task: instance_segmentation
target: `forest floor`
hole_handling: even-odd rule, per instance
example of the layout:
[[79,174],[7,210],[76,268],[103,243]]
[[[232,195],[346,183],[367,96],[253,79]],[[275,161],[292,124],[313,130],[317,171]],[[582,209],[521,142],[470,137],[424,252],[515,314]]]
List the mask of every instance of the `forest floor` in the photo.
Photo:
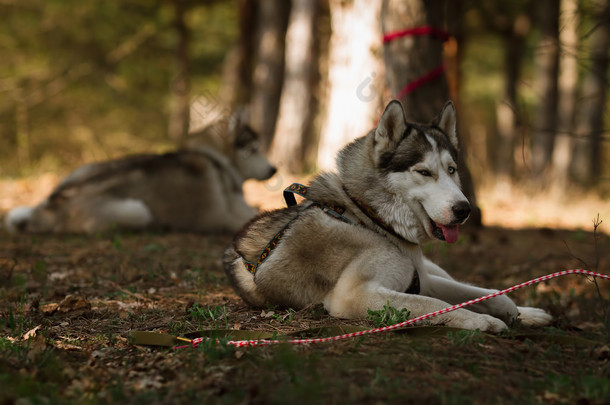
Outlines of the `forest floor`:
[[[424,326],[342,341],[314,345],[241,348],[209,343],[182,349],[137,345],[130,340],[131,331],[153,331],[179,336],[203,330],[249,331],[279,335],[315,328],[311,335],[376,326],[374,320],[349,321],[331,318],[320,306],[299,311],[271,308],[255,310],[246,306],[229,286],[219,259],[231,237],[176,233],[110,233],[92,236],[12,235],[0,232],[0,404],[61,403],[415,403],[446,404],[529,403],[610,404],[610,282],[571,275],[514,291],[510,296],[521,305],[539,306],[555,316],[551,327],[530,329],[518,325],[499,335]],[[504,288],[551,272],[582,267],[610,274],[610,239],[605,222],[594,233],[591,221],[600,210],[593,203],[588,220],[581,225],[560,222],[560,217],[536,223],[536,212],[524,220],[491,197],[484,204],[487,228],[466,228],[455,245],[436,243],[423,247],[427,255],[458,279],[491,288]],[[39,201],[40,188],[31,182],[0,182],[0,212],[10,205]],[[268,184],[247,186],[249,198],[266,207],[281,205],[281,190]],[[523,202],[523,211],[534,206]],[[501,227],[502,218],[513,218]]]

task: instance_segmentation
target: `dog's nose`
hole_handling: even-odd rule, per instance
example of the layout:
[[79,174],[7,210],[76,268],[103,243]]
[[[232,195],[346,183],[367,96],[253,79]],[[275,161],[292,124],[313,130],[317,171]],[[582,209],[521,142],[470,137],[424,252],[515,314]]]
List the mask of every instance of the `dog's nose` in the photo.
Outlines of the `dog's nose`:
[[471,209],[469,203],[466,201],[460,201],[458,202],[452,206],[452,210],[455,217],[458,221],[464,221],[470,215]]

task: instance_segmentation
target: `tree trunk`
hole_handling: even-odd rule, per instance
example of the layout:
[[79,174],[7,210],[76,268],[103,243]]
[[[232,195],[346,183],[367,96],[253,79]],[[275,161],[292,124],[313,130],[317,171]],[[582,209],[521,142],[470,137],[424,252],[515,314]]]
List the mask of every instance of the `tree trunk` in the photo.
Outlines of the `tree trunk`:
[[27,104],[22,96],[22,90],[20,89],[16,98],[15,96],[16,106],[16,120],[15,118],[16,126],[16,138],[17,160],[19,167],[19,171],[23,173],[27,172],[31,167],[31,148],[29,128],[28,109]]
[[530,26],[529,19],[526,15],[520,13],[515,17],[511,25],[502,31],[502,37],[504,45],[504,90],[503,101],[496,108],[498,143],[495,149],[495,170],[501,180],[507,182],[515,177],[515,164],[514,153],[517,143],[519,130],[517,113],[518,109],[517,89],[519,80],[521,76],[521,64],[525,48],[525,42]]
[[318,168],[327,169],[334,167],[336,153],[350,141],[365,134],[374,127],[381,112],[384,69],[381,59],[381,30],[378,18],[382,0],[330,0],[331,30],[329,57],[328,101],[318,149]]
[[[408,119],[415,122],[430,122],[440,111],[444,104],[449,98],[449,88],[444,73],[405,94],[405,86],[443,67],[443,40],[437,36],[423,35],[400,37],[386,44],[384,50],[388,85],[393,96],[402,95],[401,99]],[[381,24],[385,34],[401,30],[425,26],[440,29],[444,28],[446,0],[383,0],[381,15]],[[477,205],[475,192],[470,173],[464,160],[465,145],[462,145],[462,152],[458,163],[464,191],[473,208],[470,224],[481,225],[481,213]]]
[[[407,36],[396,39],[386,44],[384,48],[385,61],[387,71],[386,76],[391,93],[395,97],[399,96],[406,85],[440,67],[443,62],[443,41],[439,37],[428,35]],[[384,0],[381,17],[384,34],[400,30],[425,26],[444,29],[444,11],[446,4],[446,0]],[[445,75],[443,74],[400,98],[403,105],[408,119],[417,122],[428,122],[435,117],[449,98],[449,91]]]
[[269,148],[274,134],[283,80],[285,43],[285,39],[290,3],[285,0],[259,0],[257,5],[256,26],[256,51],[253,69],[252,92],[250,100],[250,124],[260,135],[265,149]]
[[281,96],[277,123],[271,150],[271,158],[274,163],[292,173],[298,173],[303,171],[304,146],[303,142],[307,132],[311,127],[312,113],[311,109],[312,97],[312,79],[314,68],[314,28],[317,0],[293,0],[286,37],[284,83]]
[[602,161],[601,140],[604,129],[603,116],[605,109],[608,82],[607,77],[610,40],[610,27],[607,23],[610,19],[610,0],[601,0],[594,3],[597,8],[595,15],[597,24],[591,36],[591,66],[585,77],[582,87],[576,126],[576,141],[574,147],[574,155],[571,168],[571,174],[575,181],[584,186],[593,186],[599,179],[602,173]]
[[560,50],[559,73],[559,84],[558,121],[554,152],[553,150],[552,183],[557,189],[565,189],[569,181],[569,167],[573,142],[571,136],[573,131],[575,103],[578,89],[578,27],[579,23],[578,0],[561,0],[559,25],[560,29],[559,36]]
[[247,105],[250,99],[252,87],[252,66],[254,57],[255,41],[255,22],[252,16],[256,15],[256,2],[253,0],[238,0],[237,4],[239,16],[239,38],[237,43],[227,55],[223,63],[222,82],[222,87],[219,97],[222,103],[232,109]]
[[558,34],[559,0],[540,0],[536,2],[538,19],[541,33],[541,37],[535,57],[535,73],[534,90],[539,99],[537,109],[533,123],[534,127],[532,134],[532,156],[531,169],[535,180],[540,183],[544,180],[545,171],[550,167],[554,146],[557,127],[558,83],[558,65],[559,57]]
[[174,25],[178,38],[178,42],[176,50],[176,73],[170,84],[171,98],[170,105],[169,129],[168,127],[169,137],[177,144],[181,144],[189,129],[190,95],[190,57],[188,48],[190,36],[185,20],[185,8],[182,1],[174,1],[175,19]]

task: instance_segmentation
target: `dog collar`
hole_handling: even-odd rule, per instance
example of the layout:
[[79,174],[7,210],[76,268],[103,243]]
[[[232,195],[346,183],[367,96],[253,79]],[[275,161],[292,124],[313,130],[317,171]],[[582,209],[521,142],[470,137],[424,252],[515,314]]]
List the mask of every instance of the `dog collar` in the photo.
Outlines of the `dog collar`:
[[388,233],[397,238],[406,242],[413,243],[408,241],[401,235],[396,232],[392,226],[384,221],[377,213],[373,208],[367,205],[359,199],[351,195],[343,184],[343,191],[350,199],[360,210],[364,214],[376,225],[381,228]]
[[[349,193],[344,184],[342,188],[344,192],[350,199],[373,223],[400,240],[406,241],[406,239],[395,231],[393,227],[382,219],[373,208],[367,205],[359,199],[353,196]],[[283,195],[288,207],[296,205],[296,200],[293,194],[297,194],[307,199],[307,196],[309,188],[299,183],[293,183],[283,191]],[[342,215],[345,211],[344,207],[331,205],[327,205],[328,208]],[[360,225],[364,225],[361,222]]]

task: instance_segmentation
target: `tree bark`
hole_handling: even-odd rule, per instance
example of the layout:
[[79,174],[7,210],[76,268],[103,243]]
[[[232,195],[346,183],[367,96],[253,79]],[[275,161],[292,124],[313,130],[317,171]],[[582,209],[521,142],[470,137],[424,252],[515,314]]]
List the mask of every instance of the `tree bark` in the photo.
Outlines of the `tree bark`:
[[332,32],[330,41],[327,106],[318,149],[318,169],[334,168],[336,153],[350,141],[365,134],[374,127],[381,112],[384,69],[381,59],[381,29],[379,23],[381,0],[330,0],[331,28]]
[[237,4],[239,17],[239,37],[236,45],[230,50],[223,63],[222,82],[222,88],[219,95],[221,102],[232,109],[245,106],[249,103],[252,89],[252,66],[254,57],[255,43],[255,22],[252,16],[256,15],[256,2],[253,0],[238,0]]
[[256,53],[254,57],[252,88],[252,92],[250,100],[250,124],[260,134],[265,150],[269,148],[274,134],[283,80],[285,43],[285,39],[290,3],[285,0],[259,0],[257,4],[256,27]]
[[558,82],[559,51],[558,40],[559,0],[538,0],[536,4],[541,37],[535,57],[535,73],[534,90],[539,99],[537,109],[533,123],[534,127],[532,134],[532,157],[531,168],[534,180],[540,183],[545,180],[544,176],[551,163],[555,141],[555,135],[557,128]]
[[311,127],[312,113],[311,109],[312,99],[312,78],[315,64],[314,57],[314,24],[316,13],[317,0],[293,0],[286,37],[284,82],[280,102],[278,117],[270,155],[272,161],[278,166],[292,173],[300,173],[303,169],[304,147],[304,140]]
[[608,81],[607,77],[610,42],[610,27],[608,23],[610,19],[610,0],[600,0],[594,3],[596,26],[591,36],[591,65],[585,77],[582,87],[576,126],[576,141],[574,147],[574,155],[572,160],[571,173],[574,180],[581,185],[589,187],[595,185],[602,173],[602,161],[601,140],[604,129],[604,115],[607,93]]
[[178,36],[178,43],[176,49],[176,73],[170,84],[171,100],[170,99],[169,136],[177,145],[181,144],[189,129],[190,97],[190,62],[189,47],[190,35],[185,20],[186,9],[182,1],[174,1],[175,20],[174,24],[176,32]]
[[579,21],[578,0],[561,0],[559,26],[560,59],[559,64],[559,91],[557,132],[553,154],[552,176],[551,180],[554,186],[559,189],[565,189],[569,182],[569,168],[573,143],[571,135],[573,131],[575,111],[575,105],[578,89],[578,29]]
[[[443,42],[440,38],[430,35],[408,36],[396,39],[384,45],[385,62],[387,71],[386,76],[391,93],[395,97],[410,83],[442,65],[443,61]],[[446,0],[383,0],[381,20],[384,33],[424,26],[429,26],[435,28],[444,28],[444,12],[446,5]],[[439,77],[407,94],[401,100],[408,119],[417,122],[428,122],[435,117],[449,98],[449,91],[446,78],[443,74]]]
[[519,133],[518,118],[518,98],[517,94],[518,82],[521,76],[521,64],[525,48],[526,35],[528,34],[530,25],[529,18],[524,14],[518,13],[514,18],[511,24],[501,31],[504,47],[504,88],[503,101],[496,106],[498,141],[496,148],[495,165],[494,169],[502,181],[507,182],[515,177],[515,163],[514,154]]
[[[443,40],[437,36],[423,35],[402,37],[385,44],[384,49],[387,82],[391,93],[395,96],[401,93],[407,84],[411,83],[443,65]],[[447,0],[383,0],[381,15],[382,32],[387,33],[405,29],[427,26],[441,29],[445,27],[445,11],[447,7]],[[401,97],[407,119],[416,122],[430,122],[441,110],[446,101],[450,99],[449,89],[445,75],[441,75]],[[460,175],[464,191],[471,203],[473,210],[469,223],[476,225],[481,225],[481,213],[477,204],[475,191],[469,170],[464,160],[465,152],[465,145],[461,145],[462,152],[458,164],[460,168]]]

